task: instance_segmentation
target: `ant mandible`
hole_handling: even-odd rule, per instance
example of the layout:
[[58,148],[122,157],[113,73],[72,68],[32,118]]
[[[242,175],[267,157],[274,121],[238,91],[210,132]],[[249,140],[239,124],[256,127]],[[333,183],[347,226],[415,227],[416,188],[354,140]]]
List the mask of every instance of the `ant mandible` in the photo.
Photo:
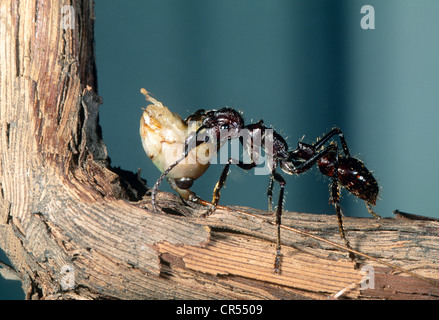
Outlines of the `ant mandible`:
[[[279,164],[282,171],[291,175],[305,172],[317,164],[321,174],[331,177],[331,193],[330,200],[334,205],[338,222],[340,235],[347,247],[352,248],[344,232],[339,190],[341,186],[365,202],[367,209],[374,217],[380,218],[373,210],[379,191],[378,184],[371,173],[360,160],[351,156],[342,131],[336,127],[312,145],[299,142],[297,148],[290,151],[284,138],[272,129],[265,126],[262,120],[254,124],[245,125],[240,113],[230,108],[223,108],[219,110],[199,110],[185,120],[186,125],[189,121],[194,121],[198,124],[196,130],[189,134],[184,144],[182,156],[165,170],[155,184],[152,191],[152,201],[153,209],[157,212],[156,201],[156,194],[161,183],[168,174],[186,158],[193,149],[209,143],[216,143],[216,151],[227,141],[238,138],[251,157],[249,164],[235,159],[229,158],[214,189],[212,204],[205,215],[213,213],[219,202],[221,189],[224,185],[228,174],[230,165],[234,164],[245,170],[249,170],[257,166],[259,153],[250,152],[263,148],[270,159],[269,163],[270,177],[267,194],[269,203],[269,211],[272,211],[272,198],[274,181],[278,182],[280,187],[276,216],[277,235],[276,242],[276,254],[274,266],[274,272],[279,274],[281,261],[281,246],[280,231],[284,194],[285,180],[276,170]],[[184,177],[184,171],[178,179],[170,179],[171,185],[184,199],[199,202],[200,198],[189,190],[195,179],[202,175],[204,171],[196,177]],[[341,151],[335,142],[331,140],[334,136],[338,136],[342,146]],[[247,139],[243,139],[243,131],[248,134]],[[202,133],[203,139],[198,139]],[[354,259],[352,252],[349,256]],[[270,146],[268,151],[266,145]]]

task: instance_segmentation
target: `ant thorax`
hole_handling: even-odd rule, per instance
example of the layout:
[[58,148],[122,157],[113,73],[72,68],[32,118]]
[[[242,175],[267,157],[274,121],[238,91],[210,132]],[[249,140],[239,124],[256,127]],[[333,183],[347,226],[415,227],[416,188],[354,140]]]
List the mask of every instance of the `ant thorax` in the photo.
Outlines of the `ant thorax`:
[[[148,101],[152,103],[143,112],[140,122],[140,134],[143,147],[147,155],[158,169],[162,172],[182,157],[186,140],[190,135],[195,133],[201,124],[195,121],[185,123],[178,114],[172,112],[160,102],[151,97],[145,89],[140,90],[145,96]],[[168,173],[167,178],[176,179],[184,177],[195,179],[199,177],[208,169],[211,159],[214,155],[215,146],[210,143],[204,143],[190,150],[187,157],[183,160]]]

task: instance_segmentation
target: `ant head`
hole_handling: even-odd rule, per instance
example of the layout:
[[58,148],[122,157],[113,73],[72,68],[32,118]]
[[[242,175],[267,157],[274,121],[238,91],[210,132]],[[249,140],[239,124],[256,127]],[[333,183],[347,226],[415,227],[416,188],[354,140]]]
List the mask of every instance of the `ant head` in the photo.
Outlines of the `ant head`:
[[217,141],[222,141],[230,139],[234,139],[238,137],[241,130],[244,126],[244,121],[240,113],[233,109],[229,108],[223,108],[219,110],[213,110],[205,112],[203,123],[202,127],[208,130],[213,137],[217,139]]

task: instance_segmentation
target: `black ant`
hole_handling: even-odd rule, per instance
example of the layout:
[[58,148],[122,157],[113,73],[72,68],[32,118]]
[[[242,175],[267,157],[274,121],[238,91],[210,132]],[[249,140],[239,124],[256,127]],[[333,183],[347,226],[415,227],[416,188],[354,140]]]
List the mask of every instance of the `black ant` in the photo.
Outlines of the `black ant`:
[[[159,185],[171,170],[187,157],[190,150],[205,143],[212,143],[212,138],[217,144],[217,150],[228,140],[239,138],[241,143],[250,155],[250,164],[239,160],[229,158],[214,189],[212,204],[205,216],[215,211],[219,201],[221,189],[224,185],[227,177],[230,165],[235,164],[246,171],[258,166],[259,151],[263,148],[268,159],[268,167],[270,171],[270,177],[268,190],[269,210],[272,211],[272,199],[274,180],[279,184],[280,188],[276,216],[277,233],[276,250],[276,256],[274,266],[274,272],[279,274],[281,261],[281,248],[280,231],[284,192],[286,181],[276,170],[279,164],[282,171],[290,175],[303,173],[317,164],[321,173],[331,178],[331,195],[330,200],[335,207],[341,237],[344,241],[346,246],[351,249],[350,244],[346,237],[343,226],[339,189],[343,187],[366,203],[367,209],[374,217],[380,218],[372,209],[376,202],[379,190],[377,182],[371,173],[361,161],[351,156],[342,131],[336,127],[312,145],[299,142],[297,148],[290,152],[286,140],[272,129],[265,126],[262,120],[254,124],[245,125],[240,113],[230,108],[208,111],[199,110],[185,120],[199,121],[199,128],[186,139],[182,157],[164,171],[154,186],[152,193],[152,205],[156,211],[156,195]],[[183,178],[179,179],[177,192],[191,188],[194,179]],[[334,141],[328,143],[334,136],[338,136],[341,143],[341,151]],[[201,200],[191,191],[189,200],[197,202]],[[354,260],[354,255],[350,252],[350,257]],[[200,139],[201,133],[204,138]]]

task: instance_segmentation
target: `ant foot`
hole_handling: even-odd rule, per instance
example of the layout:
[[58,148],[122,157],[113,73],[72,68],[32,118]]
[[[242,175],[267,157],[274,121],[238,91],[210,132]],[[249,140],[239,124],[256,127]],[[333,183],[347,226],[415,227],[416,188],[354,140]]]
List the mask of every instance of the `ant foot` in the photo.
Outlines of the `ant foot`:
[[273,273],[278,275],[280,274],[280,270],[282,254],[281,255],[280,250],[277,250],[275,259]]
[[373,206],[370,204],[366,202],[366,206],[368,211],[373,217],[377,219],[381,219],[382,217],[373,211]]
[[217,206],[215,205],[210,205],[208,210],[202,214],[201,214],[200,218],[201,217],[205,218],[210,215],[216,210]]
[[268,212],[273,212],[273,206],[271,202],[269,202],[268,205]]

